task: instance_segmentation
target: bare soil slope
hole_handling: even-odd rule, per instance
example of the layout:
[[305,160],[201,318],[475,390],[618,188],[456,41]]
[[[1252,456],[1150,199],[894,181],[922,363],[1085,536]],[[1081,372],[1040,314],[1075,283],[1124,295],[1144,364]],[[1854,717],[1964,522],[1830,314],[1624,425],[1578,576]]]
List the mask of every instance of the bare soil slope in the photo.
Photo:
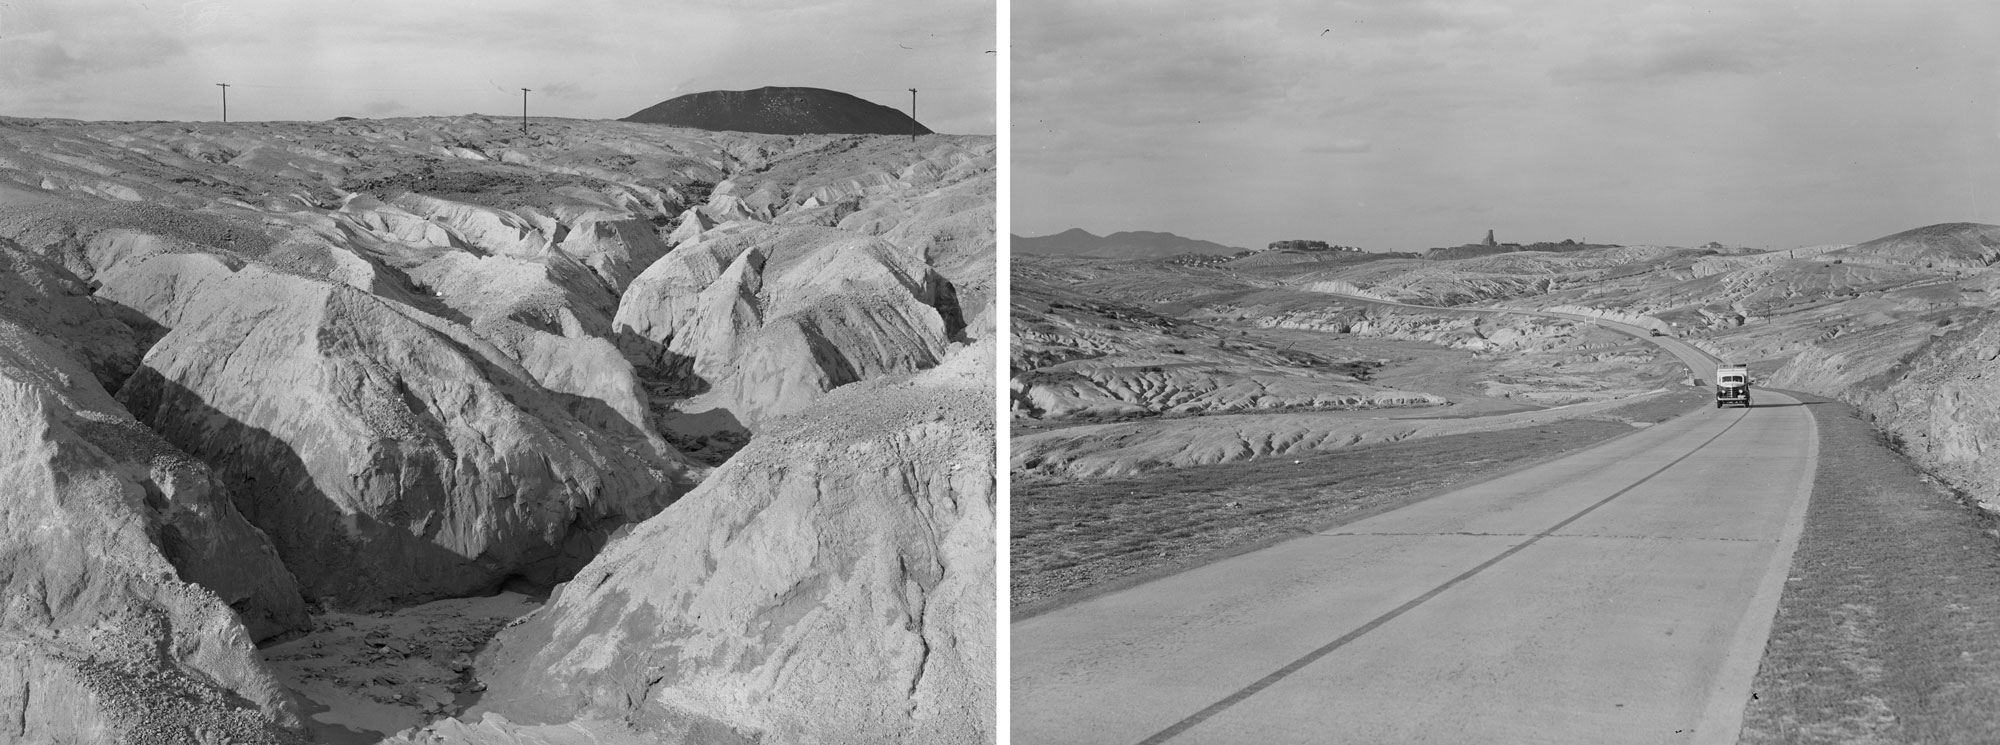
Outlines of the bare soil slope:
[[[524,612],[471,599],[543,594],[588,566],[613,539],[663,514],[747,443],[791,436],[785,417],[846,386],[924,373],[991,333],[991,293],[994,145],[991,137],[744,134],[618,122],[542,120],[525,134],[512,118],[460,117],[298,123],[109,123],[0,119],[0,388],[15,440],[1,444],[0,556],[8,601],[0,612],[0,647],[15,662],[0,688],[1,738],[38,742],[281,742],[303,737],[369,741],[460,711],[473,688],[469,655],[506,621],[452,626],[418,651],[407,633],[455,602],[490,620]],[[627,550],[650,555],[728,539],[733,530],[716,512],[661,520],[661,542],[627,541]],[[908,707],[876,718],[883,730],[992,732],[968,697],[922,720]],[[633,344],[619,317],[665,318],[688,356]],[[815,671],[788,673],[788,696],[861,695],[856,683]],[[922,669],[929,690],[971,690],[992,675],[938,661]],[[951,430],[965,464],[926,462],[948,473],[990,462],[990,430]],[[806,509],[765,517],[775,540],[809,537],[819,513]],[[909,597],[900,574],[846,577],[854,593]],[[850,416],[843,441],[893,437],[906,423]],[[907,520],[891,532],[918,557],[947,553]],[[839,624],[851,609],[801,595],[785,607]],[[625,640],[641,646],[686,641],[679,630],[628,625]],[[947,386],[910,394],[912,410],[964,397]],[[826,499],[864,499],[832,477],[811,487]],[[895,474],[920,453],[887,448],[877,464]],[[991,530],[991,504],[965,513],[963,531]],[[704,488],[707,500],[747,499],[726,479]],[[760,722],[785,710],[748,705],[732,714]],[[949,548],[966,566],[991,545]],[[663,264],[679,271],[664,289],[647,277]],[[793,648],[836,657],[811,636]],[[991,598],[967,584],[952,596]],[[405,654],[385,667],[390,640]],[[723,594],[719,603],[766,601]]]
[[[1513,252],[1453,260],[1382,258],[1347,263],[1276,261],[1193,267],[1131,262],[1034,263],[1015,276],[1018,287],[1056,278],[1092,302],[1017,314],[1016,343],[1041,355],[1013,360],[1017,400],[1041,381],[1039,368],[1178,343],[1167,330],[1218,330],[1255,340],[1260,329],[1280,327],[1317,335],[1322,349],[1354,349],[1354,336],[1419,338],[1436,345],[1486,345],[1493,358],[1445,377],[1378,368],[1369,382],[1441,395],[1455,405],[1468,400],[1466,384],[1519,401],[1597,386],[1614,401],[1640,381],[1673,388],[1697,381],[1584,332],[1563,341],[1562,322],[1515,325],[1455,321],[1449,311],[1398,312],[1368,298],[1464,308],[1558,309],[1660,331],[1727,360],[1749,364],[1756,384],[1822,394],[1854,405],[1860,429],[1823,422],[1822,482],[1749,711],[1744,738],[1754,742],[1986,742],[1995,666],[1991,648],[1991,566],[2000,549],[1989,526],[2000,509],[2000,467],[1991,456],[2000,409],[1992,371],[2000,358],[1996,226],[1950,222],[1856,243],[1767,251],[1639,246],[1557,253]],[[1541,419],[1600,407],[1598,403],[1526,413],[1477,406],[1463,423],[1428,421],[1414,412],[1282,412],[1046,423],[1035,409],[1017,405],[1014,473],[1032,501],[1033,527],[1013,538],[1029,581],[1015,584],[1016,598],[1045,603],[1125,574],[1171,571],[1181,550],[1235,551],[1256,539],[1203,528],[1238,507],[1295,517],[1258,488],[1289,497],[1311,478],[1304,465],[1378,453],[1395,446],[1413,464],[1473,450],[1464,437],[1515,438],[1589,421]],[[1496,427],[1490,435],[1447,435],[1431,451],[1409,434],[1450,427]],[[1303,520],[1334,516],[1350,499],[1321,487]],[[1327,453],[1329,447],[1397,439],[1401,441]],[[1504,428],[1509,418],[1537,422],[1532,428]],[[1094,528],[1130,522],[1136,532]],[[1911,487],[1934,478],[1941,488]]]
[[[1015,428],[1013,469],[1024,478],[1133,475],[1144,471],[1320,451],[1373,442],[1509,427],[1584,413],[1590,409],[1558,407],[1609,402],[1657,391],[1687,377],[1656,348],[1627,336],[1566,319],[1424,310],[1342,299],[1322,292],[1273,283],[1268,275],[1137,262],[1035,260],[1016,264],[1011,379]],[[1300,267],[1315,278],[1321,267]],[[1555,408],[1546,415],[1517,414]]]
[[852,386],[779,423],[786,434],[754,442],[694,493],[616,543],[526,622],[502,632],[481,661],[479,676],[489,687],[479,707],[460,722],[431,730],[445,742],[479,742],[460,728],[508,733],[515,726],[572,722],[586,730],[620,731],[616,721],[644,733],[703,742],[844,743],[974,743],[990,741],[993,729],[993,482],[989,344],[957,349],[946,365],[923,373]]

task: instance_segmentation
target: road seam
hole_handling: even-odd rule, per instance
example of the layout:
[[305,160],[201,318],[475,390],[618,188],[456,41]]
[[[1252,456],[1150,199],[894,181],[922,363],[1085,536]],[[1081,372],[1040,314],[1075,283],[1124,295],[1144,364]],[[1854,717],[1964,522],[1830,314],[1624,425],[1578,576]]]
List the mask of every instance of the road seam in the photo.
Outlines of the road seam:
[[[1794,501],[1763,579],[1751,600],[1709,694],[1703,713],[1696,725],[1692,745],[1734,745],[1740,739],[1745,713],[1792,565],[1793,557],[1800,542],[1818,471],[1820,440],[1817,413],[1810,407],[1805,407],[1806,414],[1813,423],[1806,458],[1814,466],[1803,470]],[[1805,400],[1801,394],[1791,393],[1800,403]]]
[[[1629,534],[1560,534],[1546,537],[1559,538],[1661,540],[1696,542],[1724,542],[1775,543],[1782,539],[1747,538],[1710,536],[1676,536]],[[1313,534],[1320,537],[1339,537],[1356,536],[1379,537],[1443,537],[1448,536],[1471,537],[1541,537],[1543,534],[1468,532],[1334,532]]]
[[1448,590],[1549,536],[1688,459],[1725,434],[1747,417],[1748,410],[1744,410],[1729,425],[1683,455],[1560,522],[1411,600],[1328,643],[1235,692],[1141,741],[1138,745],[1160,745],[1254,695],[1366,634],[1408,612]]

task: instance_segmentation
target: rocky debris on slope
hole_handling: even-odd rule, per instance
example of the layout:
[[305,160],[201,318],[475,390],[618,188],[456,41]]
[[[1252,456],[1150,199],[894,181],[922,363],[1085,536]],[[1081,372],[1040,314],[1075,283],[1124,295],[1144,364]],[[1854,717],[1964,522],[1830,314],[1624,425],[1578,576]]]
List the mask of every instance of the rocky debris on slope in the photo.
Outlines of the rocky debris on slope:
[[722,409],[754,430],[759,423],[800,408],[828,389],[879,376],[935,366],[948,340],[964,327],[953,287],[921,261],[886,242],[837,230],[804,226],[746,226],[740,229],[712,231],[650,266],[625,294],[615,321],[634,362],[676,382],[689,394],[706,394],[698,410]]
[[687,94],[656,104],[624,118],[628,121],[716,131],[731,131],[776,134],[932,134],[930,130],[900,111],[841,92],[807,87],[769,87],[743,91],[710,91]]
[[[265,626],[289,621],[280,602],[288,579],[258,535],[211,492],[200,465],[180,461],[120,413],[86,370],[18,326],[0,320],[0,484],[8,496],[0,511],[0,739],[23,742],[165,743],[169,742],[297,743],[299,722],[294,704],[255,659],[254,647],[237,614],[213,593],[189,582],[202,581],[248,594],[240,604]],[[296,591],[290,593],[290,615],[299,612]]]
[[442,600],[393,611],[369,613],[329,612],[316,615],[312,632],[300,638],[264,648],[260,653],[276,677],[299,696],[306,709],[306,727],[318,742],[373,741],[458,713],[482,688],[472,676],[474,656],[501,629],[543,605],[539,599],[505,591],[495,596]]
[[[820,743],[977,743],[994,737],[992,561],[994,490],[989,345],[959,349],[944,366],[915,376],[884,379],[835,391],[799,415],[781,420],[689,496],[616,542],[523,624],[502,631],[481,659],[479,677],[489,688],[468,722],[489,711],[517,724],[623,721],[657,736],[705,742]],[[443,742],[477,728],[448,722],[410,741]],[[481,727],[501,725],[488,713]]]

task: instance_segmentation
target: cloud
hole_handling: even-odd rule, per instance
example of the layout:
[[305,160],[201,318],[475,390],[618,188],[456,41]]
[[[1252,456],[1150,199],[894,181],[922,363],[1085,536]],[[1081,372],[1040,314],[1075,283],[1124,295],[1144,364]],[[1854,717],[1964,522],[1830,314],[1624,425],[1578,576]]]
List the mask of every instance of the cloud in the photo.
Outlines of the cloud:
[[1506,3],[1435,0],[1342,0],[1335,2],[1313,4],[1317,17],[1326,17],[1332,33],[1351,37],[1416,38],[1493,33],[1517,23],[1528,8]]
[[1654,6],[1649,11],[1615,19],[1616,29],[1597,41],[1582,58],[1550,68],[1549,80],[1561,86],[1639,84],[1656,83],[1694,77],[1756,74],[1784,64],[1792,55],[1801,22],[1789,9],[1747,6],[1723,13],[1692,8]]
[[1131,126],[1166,121],[1226,121],[1258,115],[1318,65],[1300,59],[1296,51],[1272,41],[1287,34],[1280,17],[1268,11],[1232,8],[1184,9],[1118,2],[1092,3],[1050,1],[1018,5],[1014,14],[1013,95],[1016,111],[1031,116]]
[[1148,130],[1137,133],[1094,127],[1051,128],[1034,121],[1024,121],[1018,118],[1011,125],[1015,132],[1016,142],[1010,165],[1015,168],[1055,176],[1069,175],[1080,166],[1113,162],[1156,161],[1177,155],[1187,147],[1171,135]]
[[1311,144],[1303,148],[1303,152],[1311,154],[1353,154],[1366,153],[1372,151],[1372,141],[1358,139],[1344,139],[1328,142]]
[[596,94],[575,83],[564,81],[544,83],[541,87],[533,89],[535,93],[540,93],[552,98],[564,100],[586,100],[595,98]]
[[0,82],[22,86],[60,82],[84,75],[157,65],[187,53],[187,46],[180,41],[160,34],[150,27],[125,21],[109,20],[100,24],[65,24],[29,31],[18,30],[21,23],[11,21],[0,41]]

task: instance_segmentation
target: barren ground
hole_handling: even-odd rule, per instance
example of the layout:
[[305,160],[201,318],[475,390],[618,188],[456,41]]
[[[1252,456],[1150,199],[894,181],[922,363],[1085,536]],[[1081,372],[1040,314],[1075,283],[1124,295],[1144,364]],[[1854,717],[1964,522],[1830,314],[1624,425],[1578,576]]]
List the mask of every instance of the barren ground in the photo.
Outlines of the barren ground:
[[1482,479],[1569,453],[1708,404],[1706,389],[1685,389],[1586,417],[1561,420],[1532,428],[1452,435],[1353,448],[1297,458],[1274,458],[1153,472],[1136,478],[1030,482],[1016,481],[1012,491],[1011,597],[1015,616],[1032,615],[1066,603],[1410,503]]
[[2000,722],[1991,715],[2000,699],[2000,559],[1995,518],[1960,502],[1951,491],[1914,467],[1848,405],[1810,396],[1820,433],[1820,466],[1804,530],[1745,715],[1741,743],[2000,743]]
[[391,734],[460,712],[476,699],[480,686],[472,678],[473,655],[501,628],[541,606],[542,600],[515,593],[502,593],[492,597],[443,600],[405,609],[372,613],[326,612],[314,616],[315,629],[304,637],[262,649],[262,656],[284,683],[299,695],[306,705],[308,726],[316,741],[336,745],[374,743]]
[[[1504,430],[1389,442],[1326,436],[1358,420],[1384,419],[1384,426],[1456,415],[1491,426],[1514,416],[1602,410],[1603,404],[1563,407],[1577,400],[1621,399],[1666,383],[1667,359],[1639,354],[1645,340],[1593,338],[1584,330],[1499,322],[1467,324],[1444,314],[1406,314],[1329,301],[1315,292],[1359,294],[1430,306],[1548,308],[1579,305],[1605,317],[1634,318],[1721,358],[1746,363],[1770,386],[1837,397],[1847,403],[1815,404],[1822,451],[1811,508],[1745,718],[1743,743],[2000,742],[1993,714],[2000,701],[2000,511],[2000,468],[1991,457],[2000,387],[1991,367],[2000,356],[2000,319],[1994,314],[2000,227],[1953,222],[1862,242],[1769,252],[1638,246],[1557,254],[1527,251],[1445,261],[1371,257],[1342,262],[1250,260],[1203,269],[1107,261],[1016,260],[1014,283],[1138,309],[1112,320],[1167,318],[1180,342],[1198,328],[1283,349],[1282,332],[1339,340],[1335,349],[1305,347],[1326,359],[1370,362],[1368,385],[1443,397],[1448,405],[1340,412],[1338,408],[1157,412],[1101,427],[1085,421],[1016,420],[1012,599],[1016,618],[1403,504],[1632,429],[1598,415]],[[1130,355],[1156,345],[1135,335],[1108,341],[1110,326],[1073,313],[1029,330],[1046,347],[1062,344],[1050,328],[1074,331],[1086,352]],[[1223,455],[1251,460],[1216,464],[1214,448],[1174,460],[1173,447],[1196,450],[1203,438],[1240,439],[1257,447]],[[1362,343],[1402,344],[1434,343],[1430,356],[1365,351]],[[1644,406],[1706,407],[1706,388]],[[1017,401],[1021,390],[1046,357],[1015,360]],[[1134,476],[1092,480],[1076,475],[1137,472]],[[1629,404],[1613,414],[1651,422]],[[1075,370],[1097,363],[1091,355],[1076,355]],[[1068,449],[1098,458],[1087,469]]]

